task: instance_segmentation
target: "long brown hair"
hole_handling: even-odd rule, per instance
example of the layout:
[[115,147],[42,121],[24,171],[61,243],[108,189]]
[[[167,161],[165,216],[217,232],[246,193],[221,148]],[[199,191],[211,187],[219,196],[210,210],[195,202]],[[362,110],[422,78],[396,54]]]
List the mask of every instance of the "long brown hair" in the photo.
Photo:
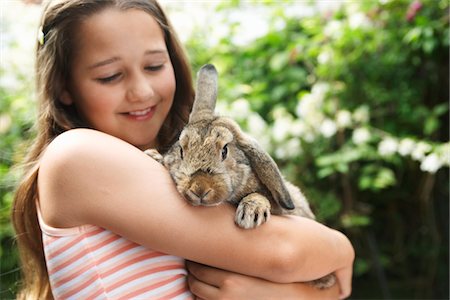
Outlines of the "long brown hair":
[[84,19],[110,7],[125,10],[133,8],[142,10],[153,16],[163,30],[165,41],[175,73],[176,83],[176,89],[172,107],[158,135],[159,150],[164,151],[172,144],[187,121],[194,97],[192,82],[191,70],[183,48],[163,10],[155,0],[58,0],[49,2],[46,6],[42,17],[41,38],[37,45],[36,56],[36,82],[38,101],[37,135],[23,165],[23,176],[17,187],[14,199],[12,215],[12,222],[15,229],[18,247],[20,256],[23,281],[21,290],[17,297],[21,299],[48,299],[52,298],[43,249],[41,232],[36,213],[37,181],[39,166],[39,158],[47,146],[56,136],[65,131],[79,127],[88,127],[78,115],[75,109],[63,105],[59,98],[65,88],[70,72],[70,65],[73,54],[73,36],[77,27]]

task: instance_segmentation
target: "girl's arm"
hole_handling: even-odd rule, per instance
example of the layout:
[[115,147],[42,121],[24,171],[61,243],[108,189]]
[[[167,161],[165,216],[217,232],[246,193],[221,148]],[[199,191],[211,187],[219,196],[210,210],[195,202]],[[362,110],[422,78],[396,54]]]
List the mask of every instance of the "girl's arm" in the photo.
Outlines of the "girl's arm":
[[342,289],[349,292],[354,254],[351,244],[344,235],[312,220],[296,217],[273,216],[267,224],[252,230],[244,230],[237,227],[233,220],[235,208],[229,205],[213,207],[192,207],[179,195],[168,173],[165,168],[128,143],[100,132],[86,129],[75,129],[62,134],[49,145],[41,160],[38,183],[40,200],[43,217],[53,227],[71,227],[86,224],[92,224],[106,228],[130,240],[156,250],[220,268],[277,282],[310,281],[337,270]]
[[339,298],[339,289],[338,284],[326,289],[318,289],[307,283],[275,283],[259,278],[243,275],[188,261],[187,266],[189,272],[188,277],[188,281],[191,292],[199,299],[252,299],[269,300],[273,299],[318,300],[324,300],[331,299],[335,300]]

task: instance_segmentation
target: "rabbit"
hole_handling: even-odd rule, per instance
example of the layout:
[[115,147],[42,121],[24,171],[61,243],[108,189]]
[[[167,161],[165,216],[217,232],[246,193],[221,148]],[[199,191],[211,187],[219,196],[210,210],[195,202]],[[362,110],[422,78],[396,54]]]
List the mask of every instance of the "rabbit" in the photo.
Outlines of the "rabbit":
[[[146,150],[145,153],[165,166],[168,170],[176,185],[178,192],[191,204],[195,206],[214,206],[225,202],[229,202],[237,206],[235,217],[235,223],[240,227],[246,229],[254,228],[268,221],[271,214],[291,214],[316,219],[307,201],[299,188],[284,179],[274,161],[258,144],[254,139],[242,132],[238,124],[232,119],[214,114],[217,95],[218,77],[215,66],[208,64],[199,69],[194,104],[187,124],[182,131],[177,142],[175,142],[163,156],[155,149]],[[324,288],[332,286],[336,280],[332,274],[312,282],[317,288]]]

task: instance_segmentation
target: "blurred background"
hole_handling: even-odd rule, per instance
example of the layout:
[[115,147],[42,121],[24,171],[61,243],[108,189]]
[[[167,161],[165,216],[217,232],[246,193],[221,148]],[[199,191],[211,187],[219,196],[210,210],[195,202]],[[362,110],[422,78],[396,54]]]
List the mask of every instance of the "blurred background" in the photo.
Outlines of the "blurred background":
[[[218,112],[234,118],[271,153],[287,178],[301,187],[309,199],[320,221],[345,233],[351,239],[356,251],[352,299],[449,299],[449,176],[450,154],[449,129],[449,0],[282,1],[171,1],[161,1],[179,34],[191,59],[194,74],[205,63],[215,63],[220,75]],[[3,0],[0,4],[0,234],[1,276],[0,299],[14,298],[20,276],[14,237],[9,218],[13,191],[19,174],[13,166],[21,161],[34,134],[33,124],[36,117],[34,86],[34,51],[42,6],[39,1]]]

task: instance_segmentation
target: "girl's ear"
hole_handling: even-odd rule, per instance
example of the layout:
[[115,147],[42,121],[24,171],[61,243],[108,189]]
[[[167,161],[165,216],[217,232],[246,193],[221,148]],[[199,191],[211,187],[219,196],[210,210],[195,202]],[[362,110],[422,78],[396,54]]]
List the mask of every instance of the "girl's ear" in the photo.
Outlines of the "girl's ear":
[[60,101],[64,104],[66,105],[70,105],[74,103],[73,102],[72,98],[70,94],[67,90],[63,90],[63,91],[60,97]]

